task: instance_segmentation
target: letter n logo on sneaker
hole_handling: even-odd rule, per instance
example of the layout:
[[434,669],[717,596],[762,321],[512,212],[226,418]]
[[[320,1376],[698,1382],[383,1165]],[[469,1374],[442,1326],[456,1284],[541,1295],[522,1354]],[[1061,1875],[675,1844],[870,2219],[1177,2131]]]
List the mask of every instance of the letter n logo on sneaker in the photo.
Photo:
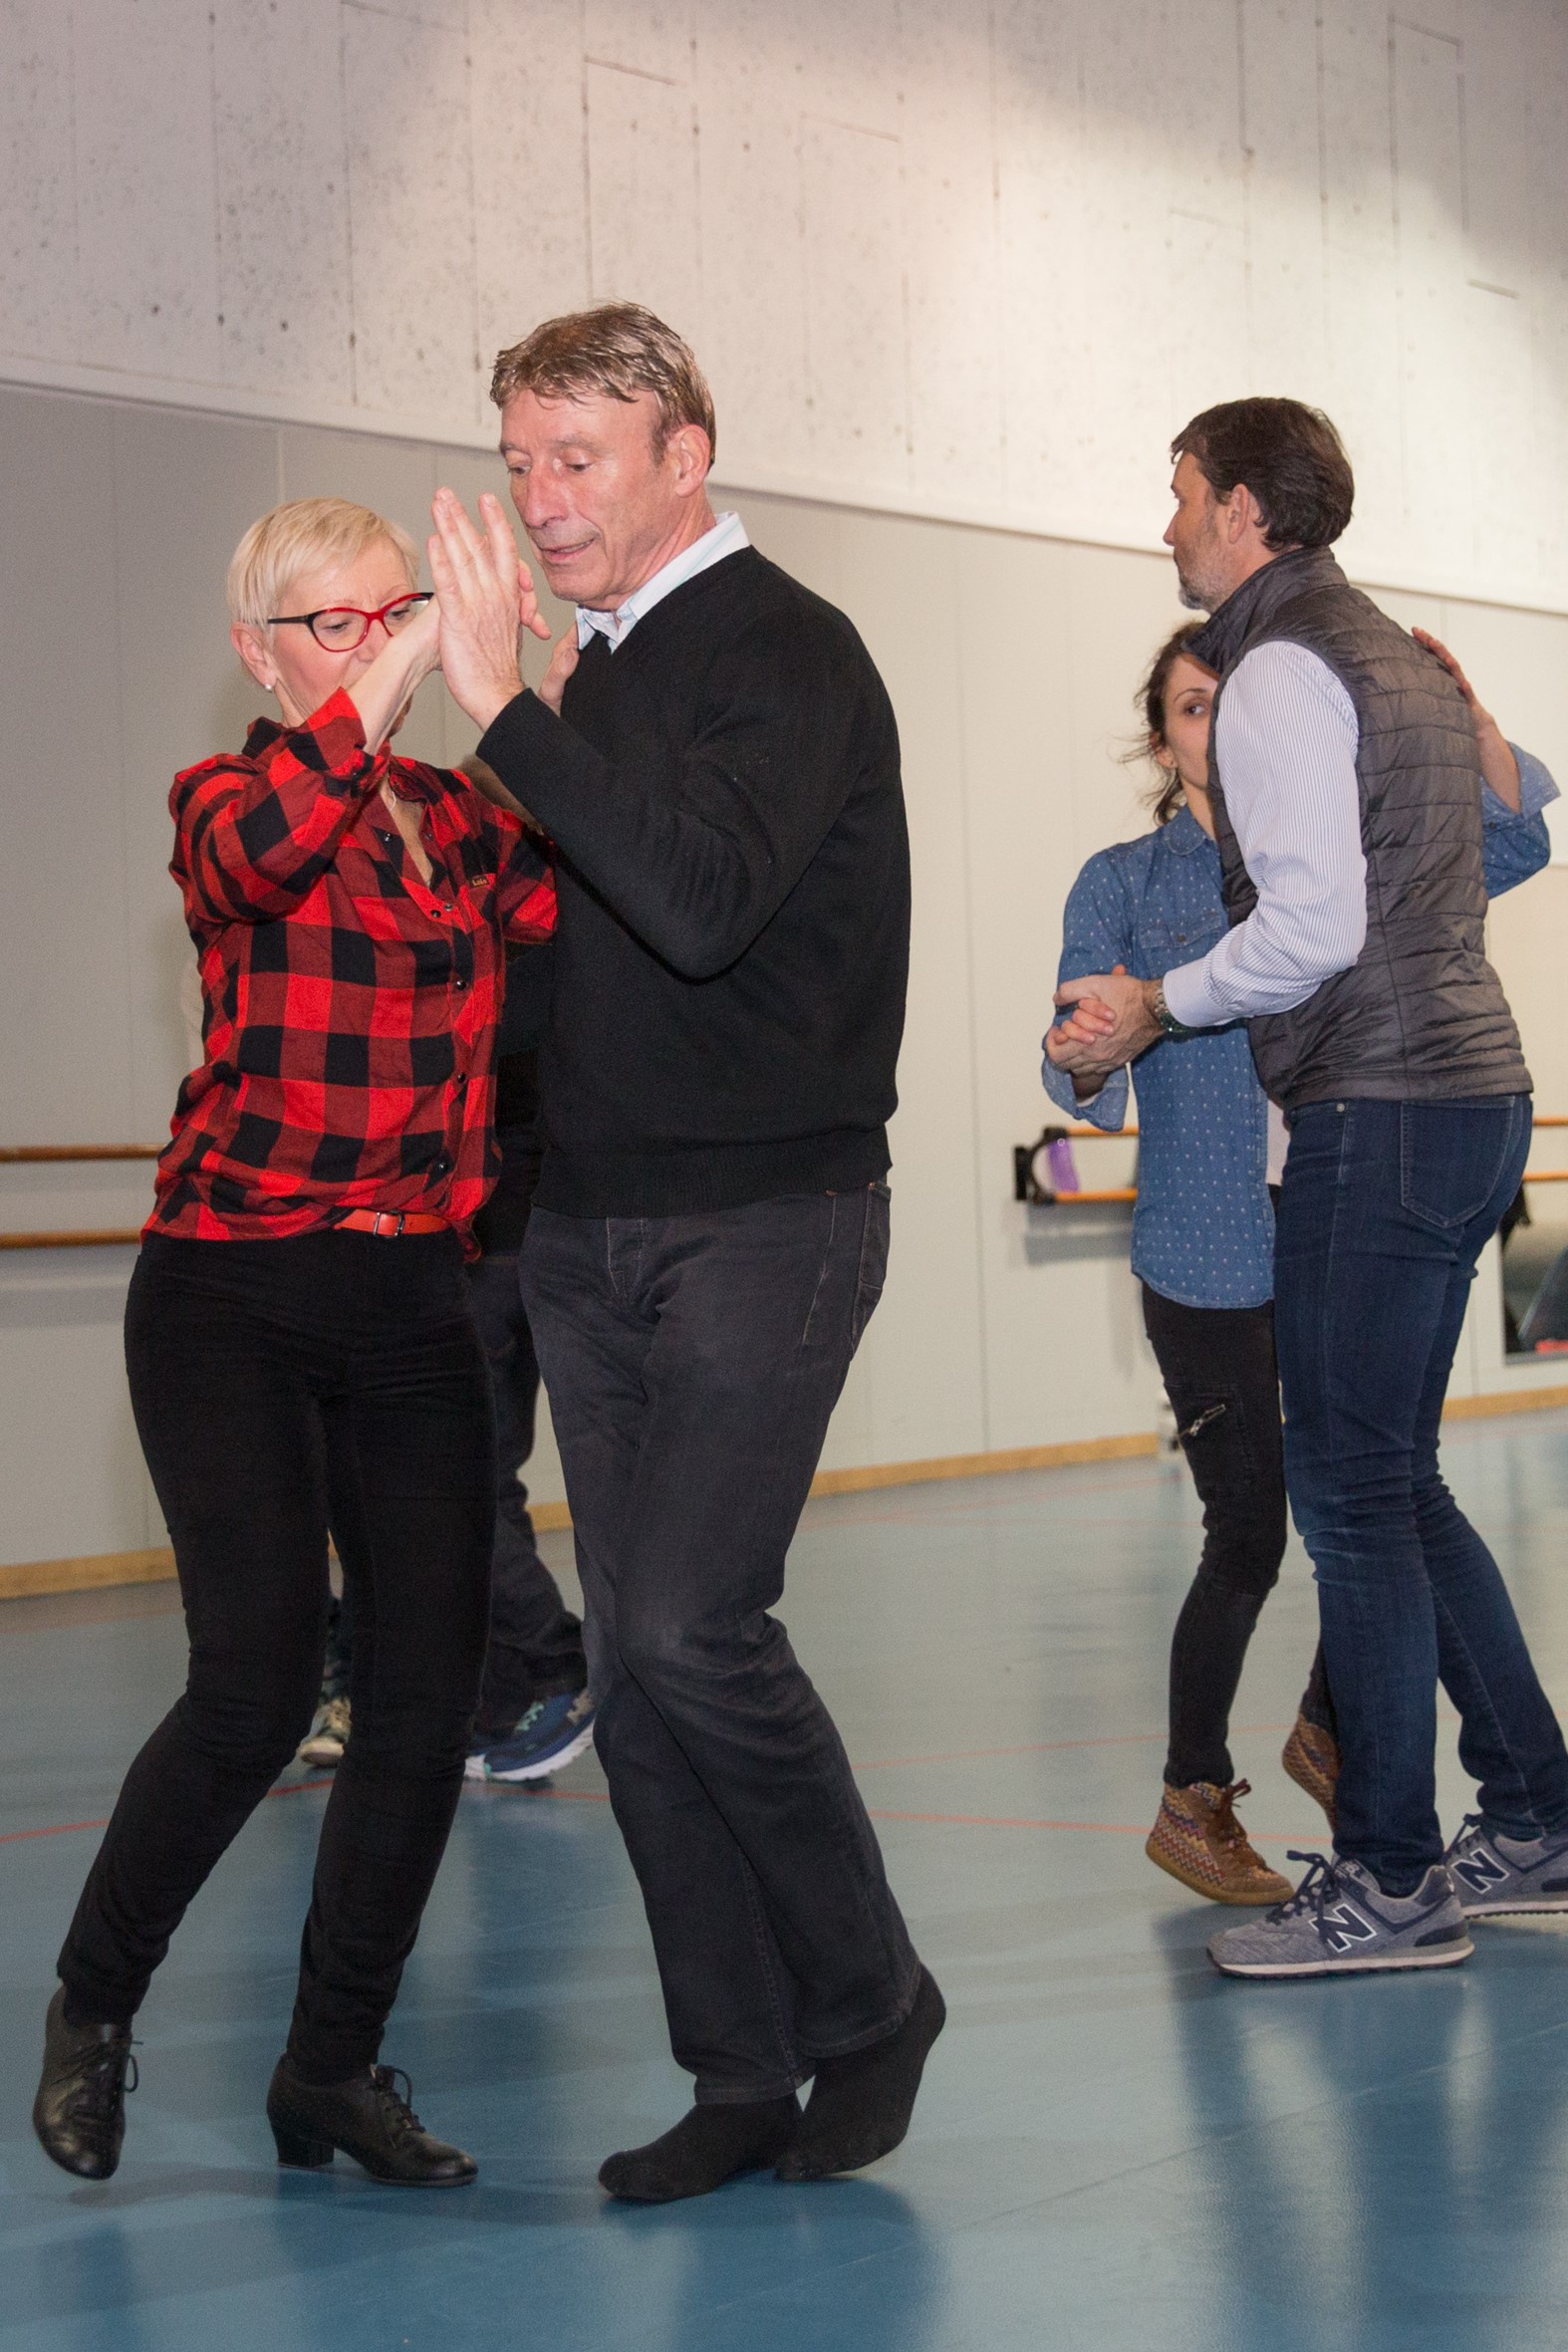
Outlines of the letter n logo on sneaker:
[[1321,1931],[1324,1941],[1336,1956],[1343,1956],[1359,1944],[1375,1940],[1378,1932],[1376,1927],[1347,1901],[1342,1901],[1331,1909],[1326,1909],[1321,1916]]
[[1460,1880],[1474,1894],[1484,1896],[1493,1888],[1505,1882],[1509,1875],[1507,1869],[1484,1847],[1477,1846],[1461,1860],[1452,1865],[1452,1875]]

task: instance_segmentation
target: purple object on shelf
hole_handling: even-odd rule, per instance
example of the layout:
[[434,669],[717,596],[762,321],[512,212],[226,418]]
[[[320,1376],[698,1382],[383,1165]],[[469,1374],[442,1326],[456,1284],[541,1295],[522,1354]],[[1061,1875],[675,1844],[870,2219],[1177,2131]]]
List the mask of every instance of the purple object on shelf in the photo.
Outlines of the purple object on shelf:
[[1051,1189],[1057,1194],[1075,1192],[1082,1188],[1075,1165],[1070,1140],[1064,1137],[1049,1143],[1047,1150],[1047,1161],[1050,1176]]

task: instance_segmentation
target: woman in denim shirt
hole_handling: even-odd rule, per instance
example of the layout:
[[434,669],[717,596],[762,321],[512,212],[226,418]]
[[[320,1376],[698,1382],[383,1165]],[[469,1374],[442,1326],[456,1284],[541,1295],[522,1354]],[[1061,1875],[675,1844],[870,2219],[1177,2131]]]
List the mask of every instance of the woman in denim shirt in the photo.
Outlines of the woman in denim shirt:
[[[1282,1902],[1292,1889],[1252,1848],[1233,1808],[1249,1784],[1233,1780],[1227,1725],[1251,1631],[1279,1572],[1287,1528],[1272,1318],[1273,1200],[1287,1143],[1283,1123],[1256,1081],[1245,1024],[1153,1045],[1138,1058],[1139,1189],[1132,1234],[1132,1266],[1143,1287],[1145,1321],[1204,1511],[1204,1550],[1173,1636],[1169,1747],[1160,1813],[1145,1850],[1160,1867],[1210,1899],[1242,1905]],[[1121,968],[1148,979],[1205,955],[1227,928],[1206,783],[1211,674],[1188,653],[1197,622],[1177,630],[1157,654],[1139,697],[1149,755],[1160,772],[1154,831],[1091,857],[1066,903],[1060,978]],[[1420,631],[1419,640],[1453,672],[1472,706],[1479,741],[1486,884],[1493,896],[1529,878],[1550,856],[1543,810],[1557,790],[1541,763],[1506,743],[1444,647]],[[1110,1133],[1126,1123],[1130,1071],[1094,1067],[1091,1038],[1064,1016],[1047,1034],[1043,1079],[1054,1103]],[[1283,1755],[1284,1769],[1332,1815],[1338,1760],[1331,1704],[1319,1658]]]

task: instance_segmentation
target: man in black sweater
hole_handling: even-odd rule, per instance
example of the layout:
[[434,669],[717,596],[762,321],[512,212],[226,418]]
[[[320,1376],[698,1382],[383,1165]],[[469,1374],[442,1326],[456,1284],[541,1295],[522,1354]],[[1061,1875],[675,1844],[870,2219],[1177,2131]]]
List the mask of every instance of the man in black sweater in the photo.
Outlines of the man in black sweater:
[[479,757],[556,843],[560,905],[553,1023],[542,1070],[547,1148],[520,1271],[573,1508],[599,1710],[595,1736],[648,1910],[676,2059],[696,2077],[695,2107],[659,2141],[610,2158],[600,2180],[617,2197],[662,2203],[770,2164],[788,2181],[858,2169],[903,2139],[943,2002],[913,1950],[838,1733],[770,1609],[850,1359],[881,1291],[888,1245],[887,1135],[908,972],[909,867],[896,726],[883,684],[850,623],[752,551],[736,516],[713,518],[704,488],[714,442],[711,400],[691,353],[646,310],[616,304],[547,324],[498,360],[493,386],[515,505],[552,589],[579,608],[538,697],[519,685],[517,548],[497,500],[483,500],[481,533],[443,490],[431,546],[448,688],[484,731]]

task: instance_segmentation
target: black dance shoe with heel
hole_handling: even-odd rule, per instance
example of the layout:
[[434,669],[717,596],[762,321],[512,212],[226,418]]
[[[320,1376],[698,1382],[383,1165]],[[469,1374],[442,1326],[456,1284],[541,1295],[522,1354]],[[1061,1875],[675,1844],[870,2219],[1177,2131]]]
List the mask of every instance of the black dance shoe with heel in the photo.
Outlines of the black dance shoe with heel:
[[388,2185],[418,2187],[456,2186],[473,2181],[478,2170],[468,2154],[427,2134],[396,2084],[411,2092],[407,2076],[391,2067],[376,2066],[334,2084],[319,2087],[302,2081],[286,2056],[279,2060],[268,2092],[267,2111],[281,2167],[315,2170],[330,2166],[336,2151],[350,2156],[374,2179]]
[[72,2024],[66,2017],[64,1988],[56,1990],[47,2010],[43,2072],[32,2112],[33,2128],[46,2154],[61,2168],[84,2180],[107,2180],[117,2171],[125,2135],[125,2094],[137,2086],[130,2027],[106,2023]]

